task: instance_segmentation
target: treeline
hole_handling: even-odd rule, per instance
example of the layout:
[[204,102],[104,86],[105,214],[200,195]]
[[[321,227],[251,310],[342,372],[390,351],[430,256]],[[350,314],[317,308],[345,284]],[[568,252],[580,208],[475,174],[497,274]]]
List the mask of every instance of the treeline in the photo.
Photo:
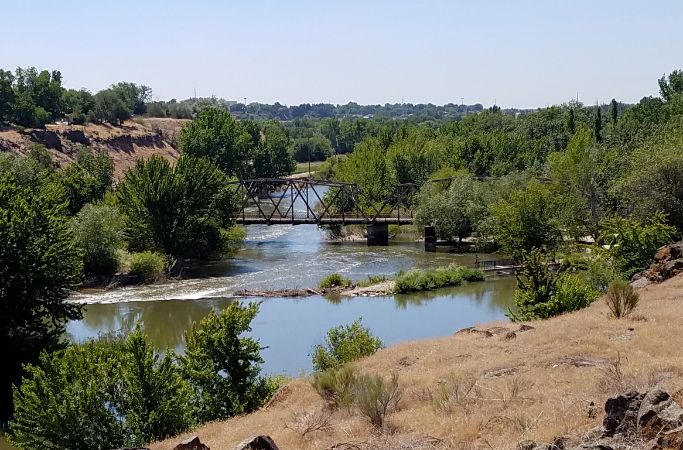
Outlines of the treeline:
[[[414,208],[417,224],[434,226],[440,239],[456,242],[471,237],[480,243],[492,243],[528,267],[529,280],[545,280],[544,286],[520,281],[520,292],[527,292],[531,299],[520,294],[520,310],[513,317],[545,317],[586,305],[614,279],[628,279],[648,265],[658,248],[683,234],[683,72],[676,71],[659,79],[660,97],[645,97],[637,104],[627,108],[615,100],[599,107],[588,107],[575,103],[547,108],[521,116],[508,116],[494,109],[436,126],[405,123],[392,130],[365,137],[348,157],[332,166],[332,176],[338,180],[358,184],[367,195],[367,208],[388,197],[397,183],[415,183],[422,188],[415,204],[405,206]],[[547,272],[541,262],[555,257],[576,263],[571,270],[583,274],[583,278]],[[339,211],[350,206],[338,195],[336,207]]]
[[0,124],[14,124],[25,127],[41,128],[50,123],[64,118],[74,124],[82,124],[87,122],[119,124],[135,115],[146,113],[146,102],[150,99],[151,89],[145,86],[127,82],[121,82],[94,94],[85,89],[67,89],[62,86],[62,74],[58,71],[38,71],[34,66],[25,69],[17,68],[15,72],[0,69]]
[[[207,98],[191,98],[180,101],[176,100],[151,102],[148,106],[148,114],[153,117],[191,118],[193,114],[207,106],[213,106],[221,108],[240,118],[288,121],[305,118],[312,119],[335,118],[392,118],[424,120],[443,120],[460,118],[468,114],[482,111],[484,107],[480,104],[469,105],[449,103],[444,105],[401,103],[378,105],[361,105],[354,102],[350,102],[344,105],[335,105],[327,103],[310,104],[306,103],[298,105],[287,106],[279,103],[269,104],[254,102],[246,104],[213,97]],[[528,112],[530,110],[514,109],[507,109],[504,113],[511,114]]]

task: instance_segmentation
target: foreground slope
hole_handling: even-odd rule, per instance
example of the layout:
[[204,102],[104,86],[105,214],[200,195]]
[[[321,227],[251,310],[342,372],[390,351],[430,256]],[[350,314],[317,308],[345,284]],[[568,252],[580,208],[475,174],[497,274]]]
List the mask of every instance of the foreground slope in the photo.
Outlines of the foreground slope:
[[[533,329],[522,332],[517,324],[498,323],[440,338],[404,343],[383,350],[357,364],[359,371],[384,374],[398,373],[405,390],[397,412],[390,416],[390,436],[379,436],[357,412],[341,410],[332,413],[329,428],[302,435],[299,424],[305,411],[315,415],[327,407],[305,378],[293,381],[266,407],[250,415],[203,426],[194,431],[211,449],[231,449],[244,438],[256,434],[270,434],[281,449],[325,449],[341,443],[361,444],[372,441],[383,443],[374,448],[513,448],[522,440],[550,441],[558,435],[578,436],[602,422],[601,406],[610,395],[630,389],[658,385],[668,390],[679,402],[683,385],[683,275],[657,285],[651,285],[640,290],[640,304],[630,318],[618,320],[609,317],[606,305],[601,299],[587,309],[545,321],[532,322]],[[439,404],[439,394],[445,386],[451,388],[457,384],[461,389],[461,399]],[[152,450],[172,449],[177,439],[151,445]],[[477,380],[474,389],[467,390],[469,377]]]

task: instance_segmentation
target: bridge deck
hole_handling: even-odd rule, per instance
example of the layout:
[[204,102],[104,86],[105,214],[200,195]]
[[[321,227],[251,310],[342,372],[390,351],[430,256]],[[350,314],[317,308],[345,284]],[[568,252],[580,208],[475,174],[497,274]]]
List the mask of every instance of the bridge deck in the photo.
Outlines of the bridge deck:
[[383,224],[408,225],[413,223],[413,218],[409,217],[386,217],[376,218],[350,217],[344,218],[340,217],[302,218],[297,218],[275,217],[269,218],[261,216],[256,216],[248,217],[237,216],[235,220],[237,224],[248,225],[264,224],[269,225],[302,225],[306,224],[323,225],[331,225],[335,224],[342,225],[360,225]]

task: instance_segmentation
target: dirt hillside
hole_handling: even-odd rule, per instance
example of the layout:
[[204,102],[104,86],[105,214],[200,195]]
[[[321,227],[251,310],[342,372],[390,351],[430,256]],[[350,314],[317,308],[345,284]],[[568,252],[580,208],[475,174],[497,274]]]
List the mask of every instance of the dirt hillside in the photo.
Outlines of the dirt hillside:
[[[680,403],[683,384],[683,325],[683,275],[640,290],[640,304],[628,319],[610,319],[604,300],[599,300],[587,309],[545,321],[531,322],[529,328],[507,322],[488,324],[440,338],[404,343],[382,350],[357,364],[359,372],[389,375],[396,372],[404,391],[396,412],[390,415],[388,429],[381,433],[372,429],[368,422],[355,409],[331,411],[305,378],[297,379],[287,385],[269,406],[249,415],[206,425],[182,437],[195,434],[213,450],[231,449],[246,437],[257,434],[270,434],[281,449],[423,449],[446,448],[481,449],[513,449],[522,440],[550,442],[559,435],[577,439],[588,430],[601,424],[603,404],[609,396],[634,388],[663,387]],[[152,450],[170,450],[180,441],[180,437],[151,445]]]
[[[159,155],[173,162],[180,156],[178,151],[162,129],[145,122],[126,121],[121,127],[104,124],[70,125],[61,123],[47,125],[46,129],[28,129],[21,131],[14,129],[0,130],[0,151],[7,151],[22,155],[28,152],[32,144],[43,144],[52,152],[57,163],[62,166],[72,162],[79,149],[84,145],[96,150],[103,150],[109,153],[115,163],[115,178],[120,178],[125,171],[134,164],[137,159]],[[165,127],[171,129],[171,124],[165,123]],[[175,128],[179,129],[180,125],[175,123]]]

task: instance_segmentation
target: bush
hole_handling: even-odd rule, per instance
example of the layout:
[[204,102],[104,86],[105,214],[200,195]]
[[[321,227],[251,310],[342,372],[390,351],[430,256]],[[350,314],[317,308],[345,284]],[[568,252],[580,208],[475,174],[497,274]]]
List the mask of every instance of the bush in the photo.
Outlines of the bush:
[[466,282],[483,281],[485,277],[481,271],[452,264],[451,265],[434,269],[426,270],[414,269],[407,272],[399,272],[396,277],[395,286],[396,293],[403,293],[417,291],[432,290],[449,286],[459,286]]
[[70,226],[77,244],[83,250],[84,272],[98,274],[112,274],[118,269],[117,249],[123,244],[123,230],[125,223],[124,219],[116,207],[103,204],[86,204],[72,221]]
[[361,318],[349,325],[334,327],[328,331],[324,344],[315,345],[312,359],[313,361],[313,366],[316,371],[324,371],[329,369],[338,368],[347,363],[370,355],[374,353],[379,349],[383,347],[382,341],[376,337],[366,328],[362,326]]
[[10,426],[13,441],[21,448],[107,449],[123,447],[137,447],[181,433],[193,425],[189,405],[189,386],[181,377],[174,360],[174,353],[169,351],[162,357],[153,350],[145,335],[138,328],[125,339],[105,339],[72,346],[65,350],[51,354],[42,353],[40,366],[26,365],[27,374],[20,387],[14,389],[15,414]]
[[519,321],[539,319],[546,319],[563,313],[584,308],[597,298],[598,292],[584,279],[578,275],[552,271],[548,265],[548,261],[544,254],[535,249],[524,255],[522,266],[517,275],[518,288],[515,292],[517,310],[508,310],[507,316],[513,321]]
[[223,255],[233,255],[241,248],[246,238],[247,232],[245,226],[233,225],[235,226],[220,230],[222,245],[222,251]]
[[607,219],[601,223],[601,236],[608,247],[609,251],[615,262],[617,268],[626,279],[630,279],[633,275],[645,269],[653,259],[656,252],[660,247],[673,241],[676,232],[675,228],[667,224],[666,215],[660,212],[653,214],[649,221],[644,223],[633,219],[626,219],[619,217]]
[[635,309],[639,301],[639,295],[635,289],[626,281],[619,280],[610,284],[605,298],[608,306],[613,317],[620,318],[627,316]]
[[332,405],[336,407],[349,407],[353,402],[353,390],[356,380],[356,371],[352,366],[347,364],[338,368],[333,368],[320,372],[313,373],[312,385],[321,396]]
[[237,415],[251,412],[258,408],[269,398],[279,386],[271,379],[260,376],[262,360],[260,353],[262,348],[257,340],[245,334],[251,332],[251,323],[259,309],[258,303],[251,303],[245,306],[236,301],[218,314],[212,311],[201,322],[198,327],[194,326],[185,336],[186,354],[181,359],[183,373],[193,389],[193,396],[191,402],[195,410],[195,417],[201,422],[224,419]]
[[361,280],[356,283],[357,286],[361,287],[365,287],[374,285],[382,283],[387,281],[391,279],[390,278],[384,275],[369,275],[365,280]]
[[159,253],[144,251],[146,252],[135,253],[131,254],[127,263],[128,264],[127,271],[129,275],[138,277],[145,281],[154,281],[163,277],[168,266],[168,261],[166,257]]
[[402,395],[402,390],[398,384],[398,374],[393,374],[391,378],[388,382],[381,376],[377,375],[363,375],[359,376],[356,382],[355,393],[356,404],[363,415],[369,419],[372,425],[379,429],[383,429],[386,423],[386,419],[389,414],[395,410]]
[[343,278],[339,273],[333,273],[326,276],[320,281],[319,286],[320,289],[327,289],[335,287],[346,286],[351,286],[351,280],[349,279]]

